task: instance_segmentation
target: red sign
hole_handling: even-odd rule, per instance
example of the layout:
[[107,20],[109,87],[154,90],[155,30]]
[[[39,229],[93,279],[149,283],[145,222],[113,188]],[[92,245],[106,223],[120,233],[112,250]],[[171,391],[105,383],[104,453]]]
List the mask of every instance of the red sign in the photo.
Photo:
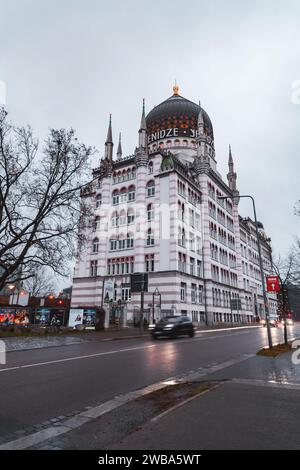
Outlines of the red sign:
[[279,276],[266,276],[267,290],[269,292],[279,292],[280,290]]

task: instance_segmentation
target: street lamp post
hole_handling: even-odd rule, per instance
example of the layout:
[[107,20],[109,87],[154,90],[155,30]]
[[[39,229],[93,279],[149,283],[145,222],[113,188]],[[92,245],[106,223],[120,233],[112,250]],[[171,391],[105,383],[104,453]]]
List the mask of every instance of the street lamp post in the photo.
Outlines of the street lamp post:
[[257,240],[259,259],[259,261],[261,276],[263,295],[265,307],[266,321],[268,337],[269,347],[272,348],[273,346],[272,342],[272,338],[269,320],[269,315],[268,302],[266,293],[265,282],[265,277],[263,268],[263,264],[261,252],[261,248],[259,234],[258,230],[257,221],[255,202],[253,197],[249,195],[238,195],[236,196],[221,196],[217,198],[220,200],[230,199],[234,200],[236,198],[250,198],[252,202],[253,206],[254,217],[256,234]]

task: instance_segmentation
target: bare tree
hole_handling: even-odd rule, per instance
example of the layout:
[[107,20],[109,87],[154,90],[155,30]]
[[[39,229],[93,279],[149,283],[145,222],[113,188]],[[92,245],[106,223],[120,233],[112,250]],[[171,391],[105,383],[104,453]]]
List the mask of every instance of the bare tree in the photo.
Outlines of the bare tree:
[[12,283],[31,278],[42,266],[47,266],[60,275],[67,275],[69,270],[68,261],[74,256],[78,239],[84,231],[79,229],[80,224],[84,225],[88,209],[79,201],[80,190],[89,183],[89,172],[88,161],[94,150],[78,142],[73,131],[51,129],[42,149],[34,137],[30,127],[17,128],[8,122],[6,111],[2,108],[0,112],[0,289],[8,283]]
[[37,271],[35,272],[33,276],[26,280],[25,280],[23,285],[26,291],[27,291],[33,296],[45,296],[51,293],[55,290],[55,283],[52,275],[48,272],[46,268],[42,267]]
[[273,268],[279,279],[280,287],[279,299],[281,306],[284,323],[284,336],[285,344],[289,343],[288,342],[287,333],[287,328],[286,315],[289,308],[288,295],[288,289],[289,285],[299,285],[300,281],[300,276],[299,249],[296,245],[291,248],[287,256],[283,258],[279,256],[275,262],[273,262]]

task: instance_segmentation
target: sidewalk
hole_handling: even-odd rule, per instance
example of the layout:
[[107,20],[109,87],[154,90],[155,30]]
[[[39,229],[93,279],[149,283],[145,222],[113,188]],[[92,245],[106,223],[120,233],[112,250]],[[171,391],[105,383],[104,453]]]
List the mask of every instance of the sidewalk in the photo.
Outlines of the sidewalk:
[[290,352],[276,358],[254,357],[244,362],[217,373],[211,375],[205,379],[213,380],[218,386],[170,412],[155,418],[138,431],[132,433],[109,448],[114,449],[136,449],[140,450],[149,449],[172,449],[176,450],[191,449],[199,450],[204,449],[300,449],[299,425],[300,419],[300,365],[293,365]]

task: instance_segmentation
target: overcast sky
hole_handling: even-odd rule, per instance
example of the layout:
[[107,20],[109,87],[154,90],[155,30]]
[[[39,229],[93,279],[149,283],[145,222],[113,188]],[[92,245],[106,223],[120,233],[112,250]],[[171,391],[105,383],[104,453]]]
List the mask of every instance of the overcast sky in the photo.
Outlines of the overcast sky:
[[[130,155],[137,143],[142,100],[145,96],[147,111],[171,95],[175,77],[180,87],[180,95],[200,103],[211,117],[214,129],[218,167],[224,178],[227,172],[228,144],[231,144],[238,175],[238,186],[241,193],[255,195],[258,215],[272,239],[274,251],[284,253],[296,235],[300,235],[300,218],[294,215],[293,206],[300,197],[300,143],[299,139],[300,105],[292,96],[292,86],[300,77],[300,4],[299,0],[243,1],[162,0],[150,2],[142,0],[111,1],[93,0],[0,0],[0,79],[6,83],[6,100],[11,119],[19,124],[31,124],[37,136],[43,138],[49,127],[74,127],[84,142],[99,148],[99,159],[103,154],[109,113],[113,114],[113,131],[115,143],[120,130],[123,137],[123,152]],[[240,206],[242,215],[253,215],[250,205],[244,203]]]

